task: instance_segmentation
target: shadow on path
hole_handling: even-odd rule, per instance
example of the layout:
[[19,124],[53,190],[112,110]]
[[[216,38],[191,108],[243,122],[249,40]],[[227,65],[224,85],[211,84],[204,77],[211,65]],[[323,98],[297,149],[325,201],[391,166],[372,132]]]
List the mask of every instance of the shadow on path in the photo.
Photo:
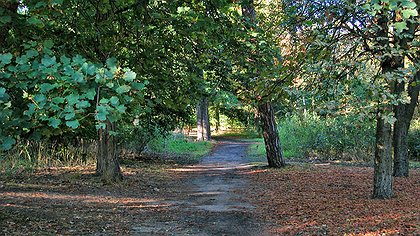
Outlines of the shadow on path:
[[166,200],[161,204],[167,204],[171,205],[171,210],[166,213],[168,215],[144,222],[133,228],[133,235],[239,235],[243,236],[250,235],[262,235],[262,230],[259,223],[254,216],[254,207],[244,199],[238,192],[246,188],[248,181],[244,176],[240,174],[240,171],[251,167],[245,155],[249,143],[232,140],[221,140],[211,154],[203,158],[199,164],[176,169],[172,169],[172,171],[181,172],[186,175],[185,182],[185,189],[181,190],[184,194],[175,198]]

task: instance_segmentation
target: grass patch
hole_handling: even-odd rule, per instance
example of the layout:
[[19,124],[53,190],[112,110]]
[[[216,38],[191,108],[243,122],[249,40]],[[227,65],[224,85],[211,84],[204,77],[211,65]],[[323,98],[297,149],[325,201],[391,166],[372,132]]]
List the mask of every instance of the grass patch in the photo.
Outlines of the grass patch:
[[182,156],[188,156],[194,159],[198,159],[204,156],[210,152],[213,147],[213,143],[208,141],[193,141],[187,138],[182,135],[172,135],[168,137],[160,137],[155,139],[148,144],[148,151],[153,153],[157,153],[172,154]]
[[[266,162],[266,153],[263,139],[261,138],[257,139],[253,139],[254,142],[259,142],[254,144],[249,145],[247,152],[249,157],[252,161],[261,162]],[[283,150],[283,154],[285,158],[290,158],[295,157],[295,152],[294,154],[293,150]]]
[[420,168],[420,161],[409,161],[409,168]]
[[220,133],[212,134],[213,137],[233,137],[238,138],[242,140],[251,141],[255,139],[256,140],[261,138],[261,135],[256,132],[256,131],[252,129],[240,128],[236,128],[238,129],[233,129],[221,131],[218,132]]
[[9,151],[5,152],[0,152],[0,173],[7,175],[13,175],[26,172],[30,172],[39,168],[53,167],[84,166],[95,163],[95,156],[96,150],[92,143],[75,146],[66,144],[60,144],[38,141],[28,141],[19,144]]

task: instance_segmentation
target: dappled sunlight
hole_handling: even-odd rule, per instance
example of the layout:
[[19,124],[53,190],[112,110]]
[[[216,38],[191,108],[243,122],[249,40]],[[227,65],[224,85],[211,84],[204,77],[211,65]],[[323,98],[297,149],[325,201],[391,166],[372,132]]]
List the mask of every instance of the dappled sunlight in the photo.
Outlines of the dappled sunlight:
[[214,164],[200,165],[188,166],[180,168],[174,168],[168,169],[169,171],[180,172],[198,172],[217,171],[236,170],[244,169],[248,169],[253,167],[256,165],[248,164],[231,164],[221,163],[221,165]]
[[207,192],[200,192],[188,194],[191,196],[202,196],[213,195],[217,195],[222,194],[225,192],[215,191],[211,191]]
[[[43,201],[52,201],[75,202],[92,204],[143,204],[143,205],[147,204],[158,203],[162,201],[162,199],[138,198],[127,198],[117,197],[98,195],[83,195],[65,194],[57,193],[35,192],[1,192],[0,197],[5,200],[7,198],[12,199],[16,199],[16,198],[29,200],[34,201],[38,200]],[[7,202],[6,204],[1,204],[1,206],[7,206]]]

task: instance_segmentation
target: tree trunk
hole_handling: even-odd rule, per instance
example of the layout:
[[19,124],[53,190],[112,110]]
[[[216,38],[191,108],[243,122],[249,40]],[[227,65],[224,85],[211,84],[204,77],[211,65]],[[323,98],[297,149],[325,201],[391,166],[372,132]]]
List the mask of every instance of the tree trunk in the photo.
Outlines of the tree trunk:
[[[408,146],[408,141],[407,137],[410,125],[418,100],[420,88],[420,84],[412,86],[410,81],[408,88],[408,94],[410,98],[410,103],[406,104],[398,104],[394,109],[395,115],[397,120],[394,126],[394,134],[393,138],[394,152],[394,168],[393,175],[397,177],[408,177],[409,173]],[[399,83],[396,87],[396,91],[400,93],[405,90],[405,83]],[[420,72],[418,70],[413,81],[420,81]]]
[[211,139],[210,123],[208,109],[208,100],[205,96],[199,103],[197,106],[197,140],[200,141],[207,141]]
[[376,137],[375,153],[374,166],[374,183],[373,198],[384,199],[388,199],[392,197],[393,193],[392,165],[392,129],[391,124],[387,123],[381,116],[381,112],[378,112],[377,118]]
[[269,167],[279,168],[284,166],[285,164],[281,147],[279,136],[277,129],[274,113],[274,111],[270,102],[263,102],[258,105],[258,109],[259,117],[261,123],[263,134],[267,158]]
[[216,122],[215,127],[215,131],[218,132],[220,128],[220,106],[218,103],[215,108],[215,116]]
[[[394,107],[395,116],[397,120],[394,126],[394,134],[393,138],[394,152],[394,170],[393,175],[397,177],[408,177],[409,173],[408,148],[408,142],[407,137],[410,125],[419,96],[420,84],[413,86],[413,82],[420,83],[420,71],[417,71],[413,78],[408,83],[406,87],[406,83],[402,82],[396,84],[395,89],[396,94],[400,94],[405,91],[407,91],[410,98],[410,103],[406,104],[399,104]],[[410,46],[415,38],[416,29],[418,29],[420,16],[417,16],[415,20],[407,23],[407,28],[404,32],[408,36],[398,39],[401,48],[405,50],[409,50]],[[416,0],[417,11],[420,11],[420,0]],[[400,58],[401,67],[404,67],[404,59]],[[420,58],[420,52],[417,52],[417,58]]]
[[98,139],[98,145],[97,158],[96,173],[101,176],[102,180],[106,183],[113,183],[122,180],[122,174],[120,168],[117,152],[116,137],[109,132],[115,132],[115,125],[107,119],[105,129],[99,129],[98,134],[99,138]]
[[[392,105],[386,104],[382,104],[380,100],[376,119],[377,119],[375,148],[374,169],[373,198],[384,199],[392,198],[393,192],[393,185],[392,168],[393,162],[392,153],[393,155],[392,147],[393,143],[392,136],[392,125],[384,119],[384,115],[389,115],[392,111]],[[377,24],[380,28],[378,32],[378,41],[379,45],[385,48],[389,47],[388,32],[389,34],[388,22],[389,20],[386,15],[379,15],[377,19]],[[401,63],[400,59],[393,57],[387,57],[382,54],[381,68],[383,76],[394,76],[394,72],[397,70]],[[395,87],[395,82],[391,82],[383,89],[389,89],[392,94]]]

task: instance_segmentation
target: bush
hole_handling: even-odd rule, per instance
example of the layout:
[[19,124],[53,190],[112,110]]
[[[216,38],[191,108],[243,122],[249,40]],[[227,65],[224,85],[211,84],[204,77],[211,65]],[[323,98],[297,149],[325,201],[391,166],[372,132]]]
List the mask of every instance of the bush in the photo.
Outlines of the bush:
[[375,129],[374,122],[361,122],[350,117],[321,118],[317,116],[309,116],[305,119],[295,116],[291,116],[279,122],[279,132],[285,152],[289,152],[288,156],[301,157],[328,159],[338,159],[350,161],[369,161],[373,151]]
[[420,161],[420,118],[416,118],[418,119],[413,120],[408,134],[408,141],[409,155],[409,159],[415,161]]

